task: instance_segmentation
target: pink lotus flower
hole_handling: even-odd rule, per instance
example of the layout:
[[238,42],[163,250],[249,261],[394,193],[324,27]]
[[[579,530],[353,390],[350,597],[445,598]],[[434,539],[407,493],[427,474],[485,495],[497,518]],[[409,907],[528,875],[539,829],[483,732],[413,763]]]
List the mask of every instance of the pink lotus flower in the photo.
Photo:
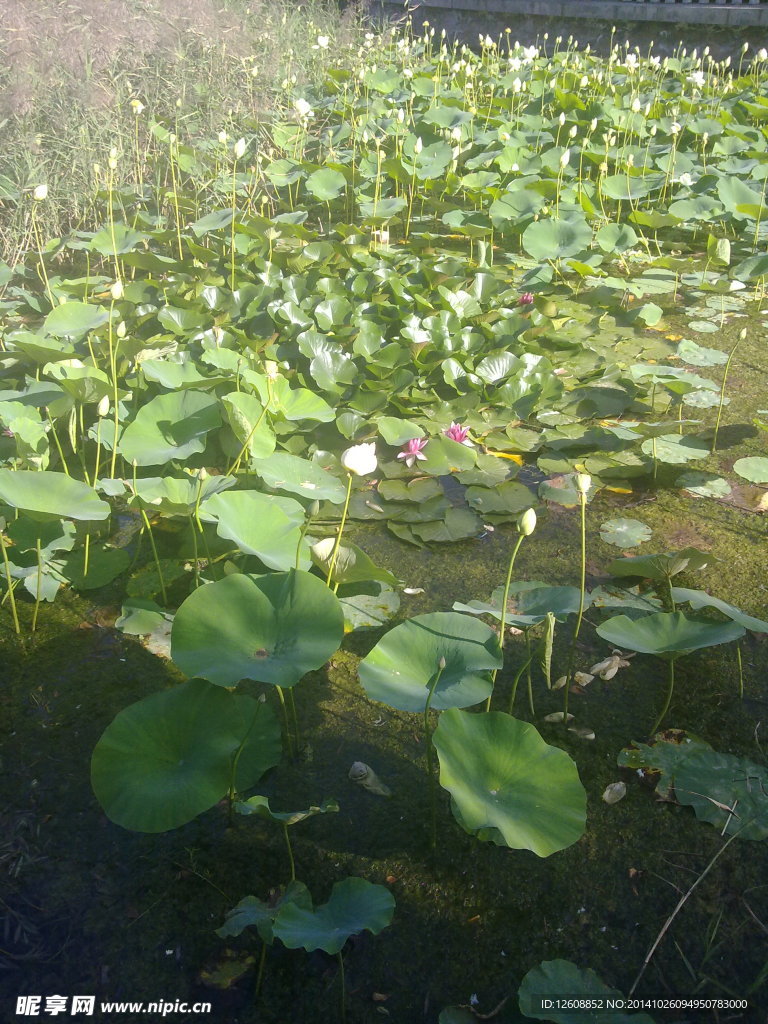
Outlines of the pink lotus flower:
[[411,469],[417,460],[426,461],[426,456],[421,452],[428,442],[427,438],[414,438],[403,444],[403,449],[396,458],[404,460],[407,467]]
[[518,305],[523,306],[533,304],[535,297],[533,293],[529,292],[525,292],[521,294],[518,300]]
[[466,446],[473,447],[473,443],[468,439],[469,431],[469,427],[462,427],[460,423],[451,422],[450,427],[443,431],[445,436],[457,442]]

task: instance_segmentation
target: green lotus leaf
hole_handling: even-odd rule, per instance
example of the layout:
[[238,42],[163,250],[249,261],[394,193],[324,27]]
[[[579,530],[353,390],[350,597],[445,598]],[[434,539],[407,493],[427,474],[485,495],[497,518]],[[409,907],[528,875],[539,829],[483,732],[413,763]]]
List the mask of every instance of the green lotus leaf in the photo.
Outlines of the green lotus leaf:
[[605,542],[621,548],[631,548],[648,541],[652,534],[651,528],[639,521],[634,519],[619,518],[607,521],[600,525],[600,537]]
[[563,1024],[584,1024],[588,1021],[599,1021],[603,1024],[654,1024],[653,1019],[646,1014],[628,1014],[618,1010],[603,1009],[595,1013],[569,1009],[540,1009],[542,998],[550,997],[553,1002],[567,993],[570,999],[599,1000],[605,1005],[605,1000],[612,998],[623,999],[622,993],[604,983],[593,970],[579,968],[568,960],[554,960],[543,962],[529,971],[523,979],[518,992],[520,1010],[526,1017]]
[[708,366],[721,365],[727,362],[728,354],[719,350],[700,346],[695,342],[689,339],[684,339],[678,344],[677,356],[690,365],[699,366]]
[[274,937],[272,924],[283,906],[288,903],[293,903],[305,910],[312,911],[312,900],[308,889],[302,882],[291,881],[276,902],[265,903],[252,896],[246,896],[233,908],[228,912],[224,923],[215,933],[222,938],[237,937],[248,927],[255,927],[262,941],[267,944],[272,944]]
[[522,243],[525,250],[532,257],[539,260],[552,260],[574,256],[589,247],[592,237],[592,231],[585,219],[569,220],[550,218],[533,222],[525,230],[522,237]]
[[723,478],[713,473],[701,471],[686,471],[676,479],[675,486],[702,497],[723,498],[731,494],[732,489],[729,483]]
[[313,910],[305,909],[292,902],[283,905],[274,922],[273,929],[275,935],[289,948],[303,948],[308,952],[320,949],[332,955],[339,953],[349,938],[365,930],[377,934],[390,924],[395,908],[395,899],[386,887],[374,884],[360,878],[348,878],[334,884],[329,902]]
[[64,518],[85,521],[98,521],[108,519],[111,510],[109,505],[100,499],[89,486],[62,473],[50,471],[12,470],[0,469],[0,502],[29,514],[31,518],[46,520]]
[[91,779],[95,796],[110,819],[123,827],[142,832],[162,832],[183,825],[214,805],[228,792],[233,781],[233,766],[237,757],[236,789],[246,789],[255,784],[264,772],[278,762],[281,750],[279,721],[268,706],[249,697],[236,695],[197,678],[140,700],[119,713],[100,738],[92,756]]
[[222,397],[225,416],[240,445],[247,445],[247,451],[252,458],[267,458],[274,452],[276,444],[275,434],[264,413],[264,409],[260,401],[253,395],[243,392],[233,392]]
[[681,612],[659,612],[633,620],[624,615],[615,616],[600,625],[596,630],[599,636],[620,648],[667,657],[672,659],[702,648],[730,642],[744,635],[745,629],[735,622],[721,623],[687,617]]
[[377,421],[377,427],[379,432],[388,445],[399,446],[412,439],[424,437],[424,432],[421,427],[411,421],[389,416],[382,416]]
[[472,714],[454,708],[442,714],[432,738],[440,761],[440,784],[451,793],[453,814],[467,831],[513,849],[528,849],[541,857],[546,857],[575,843],[584,834],[586,822],[586,793],[579,779],[576,765],[566,752],[545,742],[533,725],[519,721],[502,711]]
[[345,632],[361,629],[380,628],[386,625],[388,621],[396,615],[400,607],[400,595],[385,583],[374,583],[371,588],[375,593],[347,593],[355,587],[339,588],[338,595],[344,615]]
[[441,435],[430,439],[423,452],[426,459],[418,463],[420,472],[435,476],[447,475],[455,470],[467,470],[474,467],[477,456],[474,449]]
[[702,440],[697,438],[676,434],[665,434],[652,438],[647,438],[640,447],[644,454],[652,456],[661,462],[671,464],[684,464],[690,461],[706,458],[710,453],[710,445]]
[[55,307],[46,317],[43,327],[47,333],[56,337],[68,337],[79,338],[105,324],[109,318],[108,311],[101,307],[77,301],[67,301]]
[[104,372],[95,367],[70,365],[58,362],[44,366],[43,372],[56,380],[70,397],[80,403],[89,403],[98,402],[111,392],[110,380]]
[[[579,587],[553,586],[537,581],[526,581],[510,585],[506,621],[508,625],[526,628],[544,621],[550,612],[558,619],[563,622],[568,615],[578,613],[580,601]],[[455,602],[452,608],[456,611],[467,612],[474,615],[487,614],[501,620],[501,604],[505,587],[501,586],[493,591],[489,602],[472,601],[467,604]],[[589,607],[589,596],[587,595],[585,607]]]
[[91,544],[86,573],[85,553],[82,548],[68,553],[63,560],[60,569],[61,576],[65,579],[77,590],[86,590],[97,589],[109,583],[128,569],[133,561],[127,550]]
[[245,678],[288,687],[295,685],[307,672],[320,668],[339,647],[343,634],[343,614],[337,598],[318,578],[307,572],[293,570],[262,576],[234,574],[194,590],[180,607],[174,619],[171,640],[171,657],[181,670],[190,675],[201,676],[220,686],[231,686]]
[[202,506],[203,517],[216,520],[218,535],[234,542],[244,553],[257,555],[267,567],[278,570],[286,570],[296,565],[297,555],[299,568],[309,568],[309,546],[302,536],[301,527],[304,520],[304,508],[293,499],[266,495],[256,491],[230,491],[213,495]]
[[270,809],[268,797],[256,795],[247,800],[235,802],[235,810],[240,814],[246,816],[254,815],[279,824],[288,826],[296,824],[316,815],[339,811],[339,805],[335,799],[325,799],[321,805],[312,805],[306,810],[287,812],[278,812]]
[[149,477],[137,479],[135,486],[135,501],[142,507],[166,516],[188,516],[192,514],[197,504],[217,493],[235,486],[237,481],[234,477],[220,476],[210,476],[202,480],[186,476],[181,478],[167,477]]
[[715,608],[732,620],[748,630],[763,633],[768,632],[768,622],[758,619],[743,612],[735,606],[710,595],[705,592],[692,589],[674,587],[672,591],[673,600],[679,603],[688,602],[693,610],[710,607]]
[[733,469],[738,475],[752,483],[763,485],[768,484],[768,457],[750,457],[737,460],[734,464]]
[[301,495],[303,497],[318,500],[326,500],[336,504],[343,503],[345,496],[345,487],[339,480],[315,462],[284,452],[275,452],[268,458],[251,460],[251,468],[269,487]]
[[608,570],[611,575],[621,577],[638,577],[658,581],[662,581],[684,571],[692,571],[704,568],[716,561],[716,556],[693,547],[688,547],[675,552],[622,557],[610,563]]
[[[397,577],[389,571],[378,566],[357,546],[345,541],[339,546],[332,576],[332,583],[347,583],[363,582],[371,580],[393,585],[398,583]],[[311,546],[311,556],[314,563],[327,576],[331,563],[337,538],[329,537],[317,542]]]
[[207,434],[221,424],[217,398],[213,396],[196,390],[184,390],[156,396],[139,409],[134,419],[125,427],[119,442],[119,452],[131,463],[135,462],[140,466],[162,465],[174,459],[182,461],[205,450]]
[[516,515],[533,506],[536,502],[536,498],[533,492],[525,485],[515,480],[507,480],[493,488],[478,486],[469,486],[466,491],[466,499],[469,504],[484,515],[490,513]]
[[345,191],[347,183],[345,176],[341,173],[329,167],[325,167],[310,174],[305,183],[307,189],[317,199],[324,202],[328,202],[337,198]]
[[438,612],[412,618],[390,630],[359,665],[360,680],[368,697],[404,711],[424,712],[430,685],[434,682],[441,658],[446,661],[434,691],[431,706],[434,710],[475,705],[489,696],[492,686],[489,671],[502,667],[502,659],[496,634],[489,626],[470,617],[453,612]]
[[199,388],[212,387],[226,379],[221,377],[207,377],[201,374],[192,362],[181,363],[158,359],[146,359],[141,362],[141,371],[147,381],[154,382],[169,390],[181,390],[191,388]]
[[115,622],[115,628],[129,635],[149,635],[164,624],[170,617],[156,602],[145,599],[129,597],[125,599],[122,605],[121,614]]
[[482,522],[476,514],[468,509],[460,508],[446,508],[442,519],[416,523],[415,519],[411,520],[405,515],[401,517],[404,521],[414,521],[413,530],[414,534],[426,543],[435,542],[439,543],[452,542],[478,536],[482,527]]
[[660,737],[653,745],[637,744],[619,754],[618,763],[634,768],[645,768],[662,772],[657,791],[668,798],[673,794],[678,803],[692,807],[697,817],[712,824],[721,835],[739,834],[740,838],[761,841],[768,837],[768,769],[741,757],[717,752],[701,741],[685,736],[681,742]]

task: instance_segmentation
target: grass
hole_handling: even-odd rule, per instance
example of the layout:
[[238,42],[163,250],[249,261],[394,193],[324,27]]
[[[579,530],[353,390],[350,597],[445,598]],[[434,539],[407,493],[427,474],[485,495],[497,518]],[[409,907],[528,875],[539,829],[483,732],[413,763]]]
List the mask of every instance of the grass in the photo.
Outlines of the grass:
[[[0,121],[4,142],[0,156],[0,257],[13,266],[35,245],[31,194],[36,185],[47,184],[49,197],[34,210],[41,238],[54,239],[93,221],[107,184],[110,152],[116,152],[117,162],[112,183],[117,196],[122,188],[135,190],[150,166],[161,176],[166,173],[165,144],[149,131],[150,120],[164,125],[183,142],[238,135],[279,114],[290,85],[317,80],[331,62],[339,61],[362,43],[365,26],[360,9],[352,6],[342,13],[336,5],[317,0],[297,5],[281,0],[260,3],[249,0],[194,0],[186,4],[155,0],[83,0],[66,6],[56,0],[16,0],[12,8],[17,20],[0,30]],[[18,40],[34,32],[34,46],[23,49]],[[99,25],[110,24],[109,40],[102,38]]]

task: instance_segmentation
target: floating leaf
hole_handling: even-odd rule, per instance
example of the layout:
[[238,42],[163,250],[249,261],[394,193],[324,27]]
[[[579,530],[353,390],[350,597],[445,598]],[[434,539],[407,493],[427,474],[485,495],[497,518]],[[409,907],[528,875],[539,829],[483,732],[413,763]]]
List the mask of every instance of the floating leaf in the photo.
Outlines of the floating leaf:
[[440,784],[451,793],[453,813],[463,828],[481,838],[515,849],[529,849],[542,858],[574,844],[584,832],[586,821],[586,794],[573,761],[565,751],[547,744],[533,726],[501,712],[470,714],[454,708],[443,713],[432,737],[440,763]]
[[[556,1001],[566,995],[578,1005],[580,1001],[599,1001],[600,1006],[607,1006],[610,999],[625,1002],[621,992],[607,985],[590,969],[581,969],[571,962],[564,960],[543,961],[526,974],[519,988],[519,1004],[521,1012],[527,1017],[554,1022],[558,1024],[585,1024],[589,1019],[598,1020],[603,1024],[654,1024],[653,1019],[645,1014],[628,1014],[619,1010],[603,1009],[590,1013],[580,1009],[558,1009]],[[553,1008],[541,1009],[541,999],[550,996]]]
[[768,484],[768,457],[750,457],[737,460],[734,464],[733,469],[738,475],[752,483],[761,484]]
[[600,537],[605,542],[621,548],[631,548],[648,541],[652,534],[652,529],[638,520],[621,518],[604,522],[600,527]]
[[395,908],[395,899],[386,887],[374,884],[360,878],[348,878],[334,884],[329,902],[311,911],[294,902],[284,903],[273,924],[273,934],[289,948],[304,948],[308,953],[319,948],[332,955],[340,953],[348,938],[365,930],[377,934],[390,924]]
[[624,615],[615,616],[600,625],[597,629],[598,636],[619,647],[640,652],[675,658],[701,648],[730,642],[744,636],[744,629],[735,622],[721,623],[687,617],[681,612],[659,612],[633,620]]
[[731,492],[731,487],[726,480],[713,473],[701,471],[687,471],[675,480],[675,486],[702,497],[723,498],[728,496]]
[[299,569],[259,577],[236,573],[197,589],[183,602],[174,619],[172,635],[172,658],[183,672],[208,679],[221,686],[231,686],[246,678],[287,687],[293,686],[309,671],[320,668],[339,647],[343,634],[343,614],[337,598],[317,577]]

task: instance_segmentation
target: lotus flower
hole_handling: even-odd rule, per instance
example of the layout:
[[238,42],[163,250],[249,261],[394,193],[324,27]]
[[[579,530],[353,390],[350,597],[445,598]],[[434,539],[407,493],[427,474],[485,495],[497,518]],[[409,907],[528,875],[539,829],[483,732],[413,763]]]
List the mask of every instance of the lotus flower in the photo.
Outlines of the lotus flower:
[[467,446],[473,447],[473,443],[468,439],[469,431],[469,427],[462,427],[461,423],[452,422],[449,427],[443,431],[444,435],[450,439]]
[[377,465],[375,443],[371,442],[350,447],[343,452],[341,458],[341,464],[348,473],[363,476],[375,472]]
[[407,467],[411,468],[417,460],[426,461],[426,456],[421,452],[428,442],[426,438],[413,438],[404,444],[402,450],[396,458],[404,460]]
[[518,306],[524,306],[529,305],[533,303],[535,297],[533,293],[529,292],[525,292],[520,295],[518,302]]

